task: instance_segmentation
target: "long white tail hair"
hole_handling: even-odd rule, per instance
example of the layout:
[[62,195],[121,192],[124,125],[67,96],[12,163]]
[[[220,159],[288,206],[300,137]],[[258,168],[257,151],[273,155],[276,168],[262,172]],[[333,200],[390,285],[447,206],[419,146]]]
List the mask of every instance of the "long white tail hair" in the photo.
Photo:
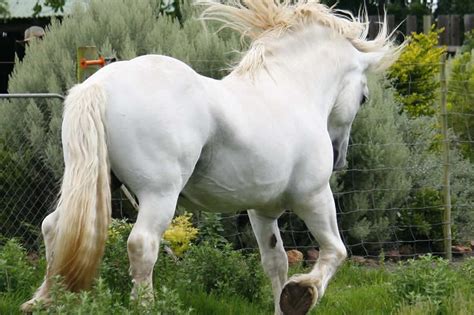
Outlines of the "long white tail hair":
[[90,287],[95,277],[104,251],[107,231],[111,216],[110,170],[106,142],[106,134],[103,120],[105,116],[106,95],[104,90],[99,84],[86,84],[78,85],[71,89],[66,99],[62,127],[62,134],[65,168],[57,210],[59,215],[52,250],[52,256],[48,269],[48,279],[54,276],[59,275],[63,277],[63,282],[70,291],[78,291]]

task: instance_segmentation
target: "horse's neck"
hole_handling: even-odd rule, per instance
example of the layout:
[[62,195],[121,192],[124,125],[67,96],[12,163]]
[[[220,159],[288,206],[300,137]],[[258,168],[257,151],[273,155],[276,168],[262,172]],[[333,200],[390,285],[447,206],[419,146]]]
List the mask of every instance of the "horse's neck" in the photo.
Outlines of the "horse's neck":
[[225,79],[230,85],[234,85],[238,94],[245,93],[245,89],[257,90],[262,94],[268,94],[271,100],[271,94],[285,95],[296,103],[304,102],[317,108],[319,112],[323,111],[329,114],[340,87],[349,58],[344,57],[349,52],[340,50],[349,47],[340,36],[332,36],[325,27],[315,26],[302,31],[288,35],[272,43],[267,43],[267,53],[265,62],[263,67],[254,73],[232,73]]

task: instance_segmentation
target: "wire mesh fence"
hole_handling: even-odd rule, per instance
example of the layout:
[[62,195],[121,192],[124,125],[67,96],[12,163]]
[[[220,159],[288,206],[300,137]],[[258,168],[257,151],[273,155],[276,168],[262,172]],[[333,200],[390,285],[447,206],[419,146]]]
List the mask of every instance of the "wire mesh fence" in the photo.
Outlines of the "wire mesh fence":
[[[447,99],[448,138],[443,140],[439,110],[432,117],[407,117],[394,102],[391,89],[381,84],[369,104],[364,106],[355,123],[349,151],[347,169],[335,173],[331,180],[338,213],[340,232],[350,254],[371,257],[383,255],[397,259],[423,253],[446,254],[444,226],[448,225],[453,228],[452,244],[459,247],[456,251],[468,250],[468,246],[474,238],[474,170],[472,166],[474,151],[473,145],[474,89],[473,76],[466,78],[449,77],[446,91],[439,90],[434,106],[439,106],[442,92]],[[61,177],[62,161],[60,146],[60,121],[50,118],[63,109],[59,100],[11,100],[0,102],[2,113],[11,115],[3,121],[0,143],[0,244],[11,238],[19,238],[28,249],[37,250],[42,243],[41,223],[45,216],[54,209]],[[195,223],[200,226],[218,223],[221,236],[232,242],[237,249],[257,249],[246,212],[234,214],[222,214],[211,217],[202,213],[195,213]],[[292,212],[288,210],[281,216],[279,223],[284,243],[287,249],[298,249],[304,252],[317,247],[317,243],[302,221]],[[125,217],[133,221],[137,214],[120,190],[113,194],[113,216],[119,218]],[[443,218],[447,204],[442,192],[447,187],[442,175],[448,166],[451,189],[452,217],[448,222]],[[443,146],[444,141],[450,143],[448,152]],[[46,123],[49,128],[46,134],[42,128]],[[445,161],[446,154],[451,158]],[[413,80],[412,85],[420,83]]]

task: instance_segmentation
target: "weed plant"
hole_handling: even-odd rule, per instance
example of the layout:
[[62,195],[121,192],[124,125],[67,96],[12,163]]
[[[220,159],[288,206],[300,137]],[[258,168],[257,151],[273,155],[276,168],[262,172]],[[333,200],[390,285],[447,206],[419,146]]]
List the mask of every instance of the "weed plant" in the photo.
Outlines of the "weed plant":
[[449,265],[448,261],[441,258],[430,255],[425,255],[416,260],[412,259],[408,260],[407,264],[400,265],[399,269],[393,280],[393,293],[401,301],[410,304],[414,304],[427,302],[439,308],[443,308],[443,299],[453,293],[457,282],[457,274]]
[[252,254],[246,255],[241,252],[233,250],[229,244],[221,248],[217,248],[205,243],[200,245],[192,247],[187,253],[180,270],[181,279],[186,279],[186,286],[199,292],[203,292],[220,296],[240,296],[252,302],[258,302],[262,300],[262,289],[265,279],[261,265],[257,256]]

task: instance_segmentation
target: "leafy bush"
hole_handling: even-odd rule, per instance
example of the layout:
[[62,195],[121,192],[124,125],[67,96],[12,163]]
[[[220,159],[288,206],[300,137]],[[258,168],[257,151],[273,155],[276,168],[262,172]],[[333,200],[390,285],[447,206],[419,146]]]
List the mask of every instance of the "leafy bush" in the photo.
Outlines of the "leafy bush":
[[[182,3],[180,9],[182,13],[181,21],[160,14],[159,1],[153,0],[137,0],[131,5],[127,0],[92,0],[89,6],[78,6],[71,16],[64,17],[63,21],[53,20],[43,40],[31,42],[26,48],[26,55],[22,61],[17,60],[9,82],[9,92],[47,92],[63,94],[76,83],[76,51],[79,46],[95,45],[104,57],[114,56],[122,60],[149,53],[164,54],[175,57],[189,64],[201,74],[217,78],[221,77],[227,73],[226,69],[236,55],[228,52],[238,50],[241,45],[237,37],[224,32],[220,35],[205,31],[200,21],[195,19],[197,9],[191,6],[190,2]],[[41,220],[46,214],[56,198],[58,188],[57,183],[62,175],[63,164],[60,137],[62,106],[60,100],[0,101],[0,158],[7,163],[1,177],[2,182],[0,194],[13,197],[0,199],[0,209],[6,209],[2,216],[6,223],[8,236],[24,237],[29,240],[35,240],[39,229],[30,230],[30,226],[39,227]],[[21,198],[21,193],[29,198]]]
[[[408,198],[409,203],[409,207],[401,210],[399,220],[399,230],[397,235],[400,239],[406,241],[419,240],[439,240],[443,239],[442,227],[441,223],[443,214],[443,201],[441,191],[430,187],[426,187],[418,189],[414,189]],[[435,243],[436,251],[442,251],[442,243]]]
[[[412,185],[412,187],[400,212],[397,235],[397,240],[414,241],[418,235],[425,239],[428,227],[431,240],[435,238],[442,239],[442,214],[444,202],[442,197],[443,155],[439,148],[439,130],[438,117],[419,116],[400,120],[400,129],[403,135],[403,140],[410,149],[410,162],[407,168]],[[450,172],[453,221],[454,241],[459,242],[471,239],[474,235],[474,214],[471,209],[474,205],[474,176],[472,163],[461,155],[457,147],[450,146]],[[441,250],[439,242],[434,248],[426,248],[422,251]],[[453,139],[454,135],[450,133],[449,137]]]
[[474,29],[470,31],[466,33],[465,32],[465,36],[463,44],[459,52],[462,54],[466,52],[472,52],[470,51],[474,50]]
[[199,232],[198,239],[198,243],[206,243],[212,246],[217,247],[222,247],[228,243],[227,239],[223,236],[224,232],[224,227],[222,221],[222,215],[218,213],[206,212],[201,212],[200,215],[198,225]]
[[262,288],[265,277],[257,255],[245,255],[238,251],[233,250],[229,244],[219,249],[207,244],[200,244],[202,245],[192,247],[185,255],[180,267],[181,277],[182,280],[181,285],[188,290],[199,290],[217,295],[227,296],[237,295],[245,298],[250,301],[259,301],[262,297]]
[[474,257],[471,257],[464,262],[461,268],[461,274],[465,276],[468,279],[472,279],[473,281],[470,281],[471,286],[474,287],[474,261]]
[[13,292],[17,290],[31,287],[35,281],[35,269],[28,260],[26,251],[18,241],[14,239],[10,239],[4,246],[0,247],[0,292]]
[[410,42],[394,65],[388,70],[388,75],[397,91],[397,101],[404,106],[402,110],[408,113],[411,117],[423,115],[433,116],[436,111],[434,103],[438,96],[439,84],[439,80],[436,76],[440,71],[440,57],[445,52],[445,48],[441,47],[437,47],[438,43],[438,35],[443,30],[437,30],[433,27],[430,33],[426,34],[421,33],[419,34],[413,33],[410,37]]
[[170,243],[172,251],[180,258],[186,250],[187,251],[191,245],[191,242],[196,238],[198,233],[198,229],[193,227],[191,220],[192,214],[186,212],[182,215],[178,216],[174,218],[169,228],[164,232],[163,239]]
[[35,314],[132,314],[176,314],[183,315],[191,313],[191,309],[184,307],[182,302],[177,292],[164,287],[160,287],[157,293],[156,301],[150,304],[142,303],[140,297],[134,302],[127,306],[123,301],[117,299],[107,283],[103,279],[99,278],[96,282],[91,291],[83,291],[79,293],[68,292],[60,283],[59,277],[51,291],[51,304],[46,308],[41,304],[37,304],[34,311]]
[[425,255],[416,260],[408,260],[407,265],[400,265],[399,269],[393,281],[393,288],[395,296],[399,297],[401,303],[405,303],[414,304],[422,302],[429,302],[434,304],[441,308],[443,299],[448,296],[453,292],[456,285],[456,274],[450,267],[448,261],[441,258],[430,255]]
[[449,122],[451,127],[456,135],[458,139],[459,146],[464,156],[474,163],[474,145],[473,141],[474,135],[474,53],[469,50],[456,56],[450,63],[451,69],[449,79],[448,98]]
[[131,289],[131,279],[128,272],[129,263],[127,249],[127,240],[132,228],[132,224],[127,222],[126,220],[113,220],[109,227],[107,243],[106,244],[104,256],[100,271],[100,275],[103,280],[118,293],[129,294]]

